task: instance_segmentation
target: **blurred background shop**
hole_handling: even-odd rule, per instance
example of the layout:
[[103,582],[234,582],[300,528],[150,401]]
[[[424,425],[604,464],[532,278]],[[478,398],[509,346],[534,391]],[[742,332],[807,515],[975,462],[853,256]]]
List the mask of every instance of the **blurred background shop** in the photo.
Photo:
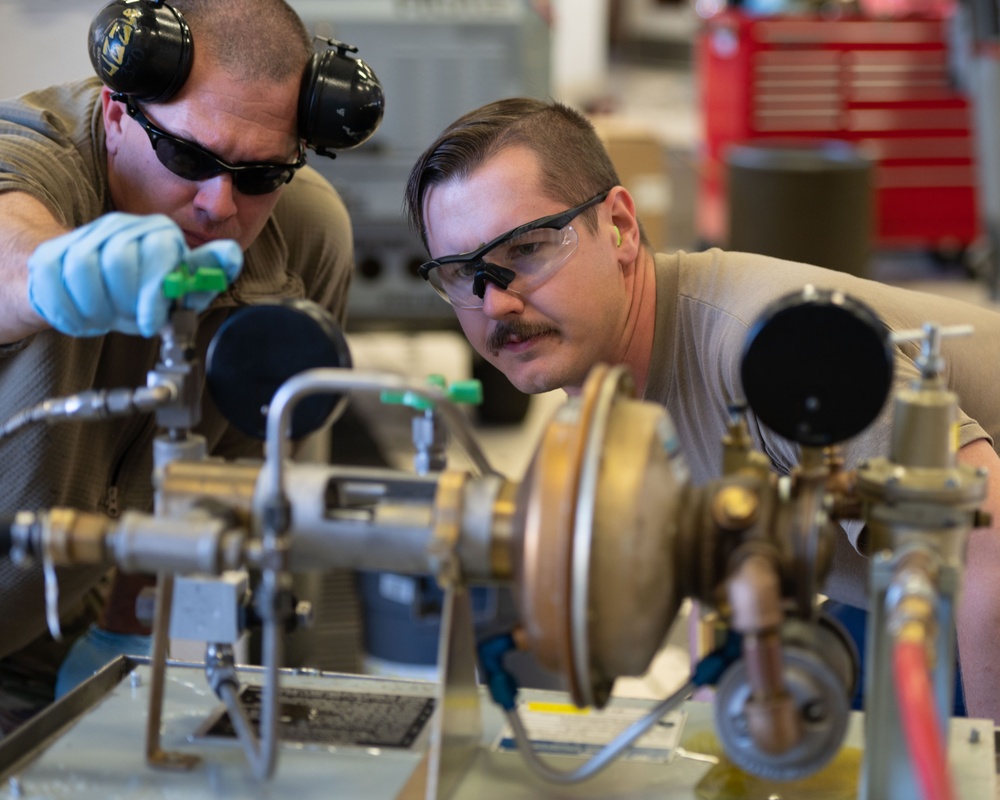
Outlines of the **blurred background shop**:
[[[358,266],[350,300],[348,336],[356,366],[390,370],[421,378],[436,372],[452,382],[474,375],[484,381],[484,405],[476,411],[483,444],[497,468],[519,479],[562,392],[527,398],[474,360],[447,307],[415,273],[426,254],[400,214],[405,178],[417,154],[455,117],[483,103],[510,94],[555,98],[584,110],[594,118],[657,250],[698,249],[714,245],[766,252],[1000,306],[996,240],[1000,215],[998,24],[992,5],[941,0],[747,0],[729,5],[720,0],[290,0],[315,33],[355,44],[385,84],[386,111],[382,127],[368,143],[333,160],[309,158],[341,192],[353,216]],[[3,0],[0,7],[0,95],[5,96],[90,73],[84,33],[103,0]],[[347,462],[406,464],[411,455],[408,409],[378,411],[378,424],[336,426],[329,457]],[[433,642],[434,592],[414,579],[374,576],[364,595],[388,632],[394,616],[410,632],[424,619]],[[357,655],[358,616],[340,613],[315,631],[325,650],[302,658],[324,668],[348,667],[333,654]],[[391,633],[364,648],[370,661],[425,660],[418,641],[403,655],[377,651],[401,640]],[[334,582],[314,590],[340,610],[354,602],[350,586]],[[672,663],[685,670],[683,645]],[[496,610],[485,600],[484,615]]]

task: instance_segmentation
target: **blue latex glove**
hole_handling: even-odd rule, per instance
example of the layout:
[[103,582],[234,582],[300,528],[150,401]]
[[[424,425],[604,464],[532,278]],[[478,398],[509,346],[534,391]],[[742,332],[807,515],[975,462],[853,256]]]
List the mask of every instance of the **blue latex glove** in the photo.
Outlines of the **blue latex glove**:
[[[231,284],[241,271],[243,256],[238,244],[230,240],[213,241],[193,250],[189,249],[180,228],[165,215],[138,216],[116,212],[105,215],[69,233],[41,244],[28,259],[29,281],[28,285],[29,299],[33,309],[58,331],[74,336],[95,336],[114,331],[152,337],[167,323],[171,301],[162,294],[163,278],[183,262],[192,270],[202,266],[221,267]],[[184,298],[185,306],[201,312],[215,296],[212,292],[200,292]]]
[[114,633],[93,625],[75,641],[67,654],[58,671],[55,689],[56,699],[60,698],[92,675],[119,655],[133,655],[148,656],[151,650],[152,636],[135,635]]

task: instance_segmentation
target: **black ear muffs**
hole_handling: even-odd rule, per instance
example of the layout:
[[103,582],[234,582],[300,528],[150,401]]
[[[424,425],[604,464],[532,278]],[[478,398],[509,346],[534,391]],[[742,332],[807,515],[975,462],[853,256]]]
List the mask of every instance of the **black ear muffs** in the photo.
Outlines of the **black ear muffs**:
[[350,149],[368,140],[380,124],[384,111],[384,93],[380,82],[369,66],[362,60],[348,56],[347,52],[356,52],[357,48],[327,38],[330,48],[313,56],[304,73],[300,95],[298,113],[300,136],[319,154],[332,156],[327,149]]
[[160,0],[115,0],[100,11],[91,23],[88,41],[91,61],[96,72],[103,82],[116,92],[129,95],[140,101],[150,103],[164,102],[177,92],[188,77],[193,57],[193,41],[190,29],[179,12]]
[[[193,58],[193,36],[182,15],[163,0],[114,0],[100,11],[90,25],[89,46],[91,60],[98,77],[115,92],[145,103],[165,103],[179,90],[189,75]],[[378,78],[365,62],[347,54],[356,52],[358,48],[330,39],[324,39],[330,48],[312,56],[303,75],[298,102],[298,126],[300,138],[320,155],[334,156],[329,150],[354,148],[369,139],[380,124],[384,111],[384,93]]]

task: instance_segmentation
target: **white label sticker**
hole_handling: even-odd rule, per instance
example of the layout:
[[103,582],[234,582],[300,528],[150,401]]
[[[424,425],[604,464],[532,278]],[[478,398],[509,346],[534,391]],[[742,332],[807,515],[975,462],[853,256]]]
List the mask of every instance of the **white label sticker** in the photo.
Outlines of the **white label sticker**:
[[[628,727],[648,714],[650,709],[612,706],[601,710],[579,709],[572,704],[530,701],[523,701],[518,703],[518,714],[533,746],[539,754],[592,757]],[[660,719],[622,755],[622,759],[658,762],[670,761],[679,742],[686,715],[684,711],[673,711]],[[494,751],[517,751],[517,746],[511,727],[505,723],[494,743]]]

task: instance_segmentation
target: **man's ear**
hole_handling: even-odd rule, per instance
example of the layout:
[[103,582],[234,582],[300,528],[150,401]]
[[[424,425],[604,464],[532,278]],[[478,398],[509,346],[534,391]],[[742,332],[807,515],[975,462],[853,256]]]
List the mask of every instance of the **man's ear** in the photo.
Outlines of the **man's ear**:
[[116,154],[123,134],[122,123],[127,114],[124,102],[111,100],[112,90],[104,86],[101,95],[103,119],[105,130],[106,147],[110,155]]
[[[631,265],[638,256],[639,249],[641,245],[641,236],[633,198],[626,188],[620,185],[611,189],[611,209],[612,223],[617,232],[611,231],[615,238],[616,253],[620,264],[624,267]],[[620,244],[617,242],[620,236]]]

